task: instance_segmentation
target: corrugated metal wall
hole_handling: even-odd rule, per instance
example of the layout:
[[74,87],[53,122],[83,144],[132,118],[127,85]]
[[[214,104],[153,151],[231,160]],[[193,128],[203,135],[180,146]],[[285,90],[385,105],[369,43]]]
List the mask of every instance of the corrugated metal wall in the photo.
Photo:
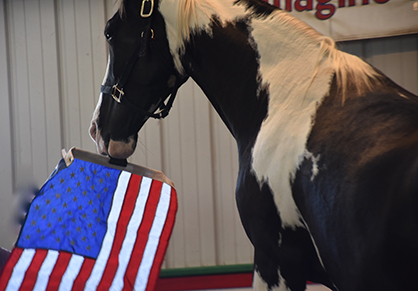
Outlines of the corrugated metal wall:
[[[33,180],[40,187],[60,158],[60,149],[74,146],[94,152],[95,148],[88,135],[88,127],[99,93],[99,89],[105,70],[107,57],[103,31],[106,20],[116,8],[111,0],[1,0],[0,5],[0,86],[1,90],[0,123],[0,245],[10,248],[15,238],[11,233],[9,224],[13,194],[20,187]],[[252,262],[252,248],[242,229],[236,209],[234,193],[238,164],[235,143],[201,91],[193,82],[189,81],[182,88],[167,121],[150,120],[141,133],[139,145],[132,162],[161,170],[175,182],[179,195],[179,212],[164,266],[169,268],[248,263]],[[391,38],[350,42],[344,44],[344,49],[363,57],[414,93],[418,93],[418,35],[411,35]]]

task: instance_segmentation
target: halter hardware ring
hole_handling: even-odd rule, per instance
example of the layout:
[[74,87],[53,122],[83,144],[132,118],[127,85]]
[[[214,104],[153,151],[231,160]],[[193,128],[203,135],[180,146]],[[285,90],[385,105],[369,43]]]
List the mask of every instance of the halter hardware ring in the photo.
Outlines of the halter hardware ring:
[[121,98],[124,94],[124,93],[123,89],[119,89],[118,86],[118,84],[117,84],[113,86],[113,91],[112,95],[113,99],[119,103],[121,103]]
[[153,118],[160,119],[165,118],[168,114],[167,108],[165,107],[163,108],[161,108],[157,111],[159,112],[154,112],[154,115],[157,116]]
[[[154,39],[154,31],[151,27],[150,29],[151,33],[151,39]],[[142,31],[141,36],[142,39],[144,36],[144,31]]]
[[[153,11],[154,5],[154,0],[143,0],[142,3],[140,12],[140,16],[144,18],[147,18],[151,16]],[[146,2],[150,2],[150,8],[148,13],[146,13],[144,12],[145,8]]]

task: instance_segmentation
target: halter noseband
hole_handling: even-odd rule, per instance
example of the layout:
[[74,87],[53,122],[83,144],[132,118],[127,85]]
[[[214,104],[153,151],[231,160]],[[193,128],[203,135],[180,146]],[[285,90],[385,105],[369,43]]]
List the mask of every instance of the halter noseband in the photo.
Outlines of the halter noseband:
[[124,97],[124,86],[136,62],[139,58],[147,55],[150,39],[154,39],[154,32],[151,27],[152,16],[154,7],[154,0],[142,0],[142,4],[140,10],[140,15],[146,22],[145,27],[141,34],[141,38],[137,47],[127,63],[126,64],[122,75],[117,83],[113,85],[102,85],[100,92],[106,94],[111,95],[115,101],[121,104],[125,103],[125,104],[139,112],[140,114],[157,119],[165,118],[169,113],[177,93],[178,89],[185,80],[178,80],[180,76],[176,76],[176,82],[169,99],[165,105],[164,99],[158,107],[159,111],[157,112],[150,112],[139,107],[130,101],[128,98]]

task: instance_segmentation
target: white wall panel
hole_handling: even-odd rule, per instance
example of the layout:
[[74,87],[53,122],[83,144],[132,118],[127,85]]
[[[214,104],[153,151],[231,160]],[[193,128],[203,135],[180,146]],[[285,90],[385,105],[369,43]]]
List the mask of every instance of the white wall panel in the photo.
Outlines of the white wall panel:
[[14,239],[10,224],[10,212],[8,210],[12,204],[13,192],[13,177],[12,140],[12,131],[13,129],[11,117],[11,93],[9,73],[9,54],[7,46],[9,41],[8,36],[8,23],[6,18],[7,12],[3,0],[0,3],[0,88],[2,88],[2,97],[0,97],[1,104],[0,109],[0,186],[0,223],[0,245],[5,246],[11,246]]
[[62,112],[64,124],[64,145],[69,146],[72,144],[81,146],[81,130],[79,90],[78,77],[77,45],[75,19],[75,8],[74,1],[60,0],[58,3],[59,14],[58,15],[60,32],[59,37],[60,46],[59,46],[61,65],[61,75],[62,97],[63,105]]
[[[78,98],[79,100],[80,107],[77,109],[79,113],[80,119],[79,119],[81,131],[81,141],[80,146],[86,149],[93,150],[91,139],[88,134],[92,113],[95,108],[95,102],[94,85],[93,87],[94,81],[92,39],[91,28],[90,1],[82,0],[74,0],[75,22],[75,33],[77,48],[77,66],[78,88],[78,96],[71,92],[71,98]],[[72,127],[72,124],[67,124],[68,127]],[[98,6],[103,5],[101,2]]]
[[[42,42],[40,41],[41,31],[39,1],[24,1],[24,19],[19,19],[21,25],[24,25],[25,34],[22,36],[26,38],[26,44],[25,53],[27,54],[26,67],[28,78],[27,88],[28,98],[24,102],[28,101],[28,111],[29,115],[25,122],[28,122],[29,126],[30,135],[20,140],[20,143],[27,144],[30,150],[31,160],[31,165],[34,170],[35,167],[39,170],[33,171],[35,180],[45,179],[42,174],[48,171],[47,167],[46,146],[47,137],[46,136],[45,120],[46,115],[45,106],[44,81],[42,55]],[[31,143],[26,142],[31,141]]]
[[[61,148],[79,147],[94,152],[95,147],[88,134],[91,116],[98,98],[100,87],[106,67],[107,51],[103,31],[106,21],[118,9],[115,0],[0,0],[0,87],[2,91],[0,114],[0,159],[1,163],[0,174],[1,189],[0,196],[0,245],[10,248],[14,238],[4,233],[9,227],[5,218],[11,216],[12,192],[25,182],[32,179],[39,185],[46,179],[59,159]],[[182,86],[168,118],[164,121],[150,120],[141,131],[137,151],[130,161],[163,171],[175,183],[178,192],[179,210],[175,227],[168,250],[164,267],[175,268],[231,264],[251,263],[253,250],[244,232],[236,209],[235,190],[238,168],[237,148],[234,140],[199,88],[191,80]],[[343,48],[364,58],[386,73],[397,82],[413,92],[418,94],[418,35],[411,35],[384,39],[368,40],[345,43]]]
[[[43,81],[45,104],[45,121],[47,158],[47,171],[50,171],[56,164],[60,154],[55,152],[55,149],[62,146],[62,130],[61,109],[60,97],[59,61],[59,53],[57,49],[57,37],[56,14],[56,6],[54,0],[41,0],[39,3],[39,7],[41,18],[41,41],[42,55]],[[34,37],[39,39],[39,35]]]
[[12,114],[13,118],[14,132],[13,138],[15,146],[15,149],[16,183],[19,184],[21,176],[16,174],[22,170],[22,167],[28,167],[31,165],[32,155],[30,125],[30,112],[28,71],[27,66],[27,51],[26,36],[25,13],[23,1],[14,1],[9,4],[8,16],[10,14],[10,28],[12,32],[10,35],[10,50],[11,62],[10,76],[12,83],[12,106],[13,110]]

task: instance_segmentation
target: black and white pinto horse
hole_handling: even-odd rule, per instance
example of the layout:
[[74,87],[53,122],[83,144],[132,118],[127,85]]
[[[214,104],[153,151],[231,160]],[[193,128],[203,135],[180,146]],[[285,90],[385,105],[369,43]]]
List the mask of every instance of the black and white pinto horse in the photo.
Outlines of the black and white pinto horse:
[[[417,290],[418,258],[418,98],[395,84],[380,72],[356,57],[339,51],[334,42],[285,12],[258,0],[125,0],[116,14],[108,21],[105,31],[110,53],[107,72],[90,130],[99,152],[117,159],[125,159],[135,151],[138,131],[149,117],[164,117],[168,112],[178,87],[190,77],[200,86],[236,140],[239,154],[239,173],[236,192],[236,200],[243,226],[255,249],[254,290],[305,290],[307,280],[322,283],[334,290]],[[167,105],[162,102],[171,94]]]

